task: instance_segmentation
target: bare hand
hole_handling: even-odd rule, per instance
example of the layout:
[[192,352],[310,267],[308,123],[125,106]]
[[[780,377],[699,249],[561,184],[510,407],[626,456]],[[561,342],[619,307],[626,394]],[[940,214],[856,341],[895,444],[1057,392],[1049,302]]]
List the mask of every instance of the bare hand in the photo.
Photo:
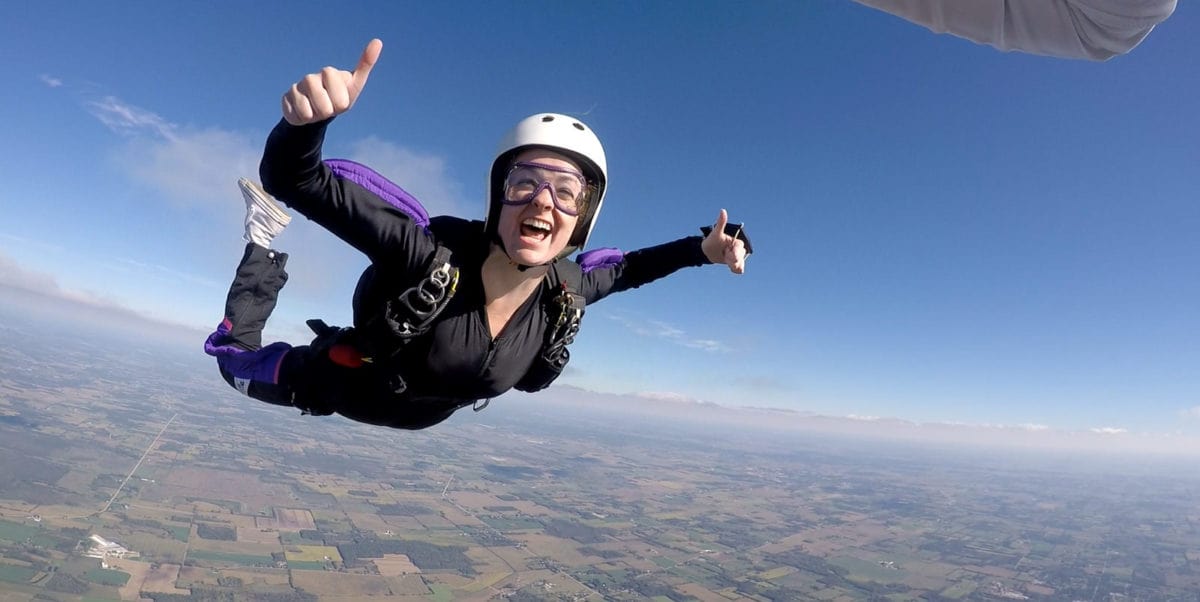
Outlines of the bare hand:
[[365,85],[370,73],[381,53],[383,43],[378,39],[373,39],[367,44],[353,73],[327,66],[318,73],[310,73],[293,85],[282,97],[282,111],[284,119],[291,125],[299,126],[323,121],[345,112],[353,106]]
[[743,273],[745,268],[746,251],[744,241],[725,233],[725,229],[728,222],[728,216],[725,209],[721,209],[716,223],[711,231],[702,242],[702,249],[707,259],[713,263],[722,263],[728,266],[731,272],[738,274]]

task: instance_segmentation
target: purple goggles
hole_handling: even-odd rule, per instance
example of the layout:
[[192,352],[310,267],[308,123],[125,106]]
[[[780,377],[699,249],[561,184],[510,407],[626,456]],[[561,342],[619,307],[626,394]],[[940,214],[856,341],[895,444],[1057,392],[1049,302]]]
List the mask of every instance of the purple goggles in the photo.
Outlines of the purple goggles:
[[587,191],[586,180],[582,174],[575,170],[534,162],[518,162],[512,166],[505,181],[505,195],[501,202],[506,205],[521,206],[530,203],[544,190],[549,190],[555,207],[565,214],[572,216],[578,215]]

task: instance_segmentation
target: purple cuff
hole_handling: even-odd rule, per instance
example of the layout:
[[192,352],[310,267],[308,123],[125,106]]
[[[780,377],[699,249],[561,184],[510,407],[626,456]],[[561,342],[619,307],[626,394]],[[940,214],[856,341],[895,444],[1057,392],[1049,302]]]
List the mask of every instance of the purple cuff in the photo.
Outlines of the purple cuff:
[[274,384],[279,383],[279,373],[283,358],[293,346],[284,342],[276,342],[257,350],[249,350],[227,343],[231,325],[227,318],[219,324],[217,328],[205,341],[204,348],[206,354],[216,357],[220,368],[236,378]]

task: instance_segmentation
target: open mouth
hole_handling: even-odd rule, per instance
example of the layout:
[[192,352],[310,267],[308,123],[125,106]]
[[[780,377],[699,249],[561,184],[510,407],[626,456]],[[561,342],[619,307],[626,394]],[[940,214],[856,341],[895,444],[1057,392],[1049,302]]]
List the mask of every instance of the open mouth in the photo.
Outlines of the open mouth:
[[522,235],[528,237],[538,240],[543,240],[549,236],[552,230],[552,224],[544,220],[533,218],[529,218],[522,222],[520,230]]

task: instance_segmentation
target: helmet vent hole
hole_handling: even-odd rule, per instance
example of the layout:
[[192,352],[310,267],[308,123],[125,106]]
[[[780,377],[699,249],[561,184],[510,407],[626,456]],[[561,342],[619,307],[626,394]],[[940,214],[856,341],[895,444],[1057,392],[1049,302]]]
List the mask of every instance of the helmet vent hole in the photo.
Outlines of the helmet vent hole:
[[554,117],[550,115],[547,115],[542,117],[542,122],[549,122],[554,120]]
[[577,122],[576,122],[572,124],[575,128],[581,131],[585,131],[586,128],[581,124]]

